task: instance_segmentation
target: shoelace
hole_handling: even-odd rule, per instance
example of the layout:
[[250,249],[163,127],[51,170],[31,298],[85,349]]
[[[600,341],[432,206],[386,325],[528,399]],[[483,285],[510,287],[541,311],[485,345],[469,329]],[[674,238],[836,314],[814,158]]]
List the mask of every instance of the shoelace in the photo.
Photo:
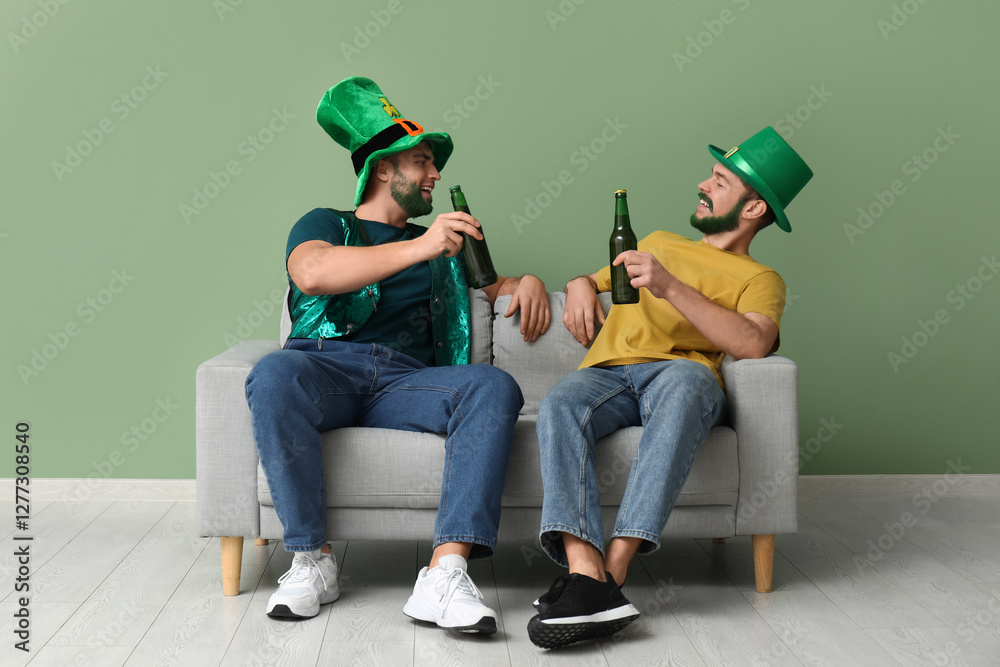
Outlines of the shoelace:
[[312,570],[316,570],[323,584],[324,590],[327,588],[327,582],[321,568],[318,565],[312,558],[304,554],[297,554],[293,561],[292,567],[278,579],[279,586],[286,582],[293,583],[303,582],[307,580]]
[[567,577],[559,576],[553,583],[548,591],[540,596],[538,600],[541,603],[546,603],[551,604],[557,601],[562,594],[569,580]]
[[[458,593],[476,600],[482,600],[483,596],[470,577],[467,572],[457,568],[451,571],[445,580],[439,583],[436,588],[441,592],[440,600],[444,601],[444,605],[446,608]],[[443,583],[444,590],[440,591]]]

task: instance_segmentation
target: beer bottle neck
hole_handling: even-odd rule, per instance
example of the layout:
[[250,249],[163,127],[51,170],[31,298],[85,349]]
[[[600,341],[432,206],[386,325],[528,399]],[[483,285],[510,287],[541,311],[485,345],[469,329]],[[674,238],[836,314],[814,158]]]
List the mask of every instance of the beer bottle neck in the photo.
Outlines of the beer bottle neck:
[[630,220],[627,205],[624,200],[619,199],[616,204],[614,223],[616,229],[631,231]]
[[454,209],[457,211],[469,212],[469,208],[464,193],[460,190],[455,190],[451,192],[451,196]]
[[624,225],[625,227],[629,227],[629,216],[627,200],[624,196],[617,196],[615,203],[615,222],[616,226]]

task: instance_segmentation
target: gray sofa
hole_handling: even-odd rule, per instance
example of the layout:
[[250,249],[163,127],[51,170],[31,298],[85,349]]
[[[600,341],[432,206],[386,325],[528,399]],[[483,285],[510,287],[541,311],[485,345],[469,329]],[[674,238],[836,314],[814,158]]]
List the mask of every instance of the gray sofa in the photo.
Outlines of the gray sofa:
[[[696,457],[693,468],[662,535],[670,537],[722,538],[751,534],[758,592],[770,591],[775,533],[795,532],[798,459],[797,366],[786,358],[772,356],[758,360],[724,360],[723,369],[730,414],[726,424],[713,429]],[[241,342],[199,366],[196,378],[197,509],[200,535],[221,537],[224,594],[238,595],[243,538],[281,539],[282,531],[256,452],[244,390],[245,377],[260,358],[282,346],[279,340]],[[328,534],[334,540],[431,539],[436,514],[444,455],[444,436],[383,429],[347,428],[327,432],[323,438]],[[505,490],[499,540],[537,538],[543,496],[535,425],[539,401],[559,378],[575,369],[586,352],[561,323],[565,294],[549,294],[553,322],[548,333],[531,345],[521,340],[518,317],[504,318],[510,296],[498,299],[495,316],[481,291],[471,290],[474,363],[492,363],[512,374],[526,400],[517,424]],[[609,534],[642,428],[632,426],[601,440],[597,450],[606,529]],[[282,320],[281,342],[290,328],[286,310]],[[610,308],[609,295],[603,294],[602,306]]]

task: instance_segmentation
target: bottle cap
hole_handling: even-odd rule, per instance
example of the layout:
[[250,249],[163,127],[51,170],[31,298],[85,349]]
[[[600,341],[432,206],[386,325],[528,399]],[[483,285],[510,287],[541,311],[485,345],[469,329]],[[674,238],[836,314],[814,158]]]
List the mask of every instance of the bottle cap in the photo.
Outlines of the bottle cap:
[[615,195],[622,194],[627,194],[627,191],[624,189],[620,189],[615,191]]
[[459,191],[461,190],[461,186],[459,185],[454,185],[456,186],[452,186],[449,190],[451,192]]

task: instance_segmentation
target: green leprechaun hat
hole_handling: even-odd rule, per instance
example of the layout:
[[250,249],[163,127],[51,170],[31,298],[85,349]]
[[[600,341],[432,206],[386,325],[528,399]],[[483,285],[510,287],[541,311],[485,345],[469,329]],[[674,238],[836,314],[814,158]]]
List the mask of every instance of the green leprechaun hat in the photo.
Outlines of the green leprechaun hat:
[[726,151],[712,145],[707,146],[716,159],[750,186],[768,203],[775,215],[775,223],[786,232],[791,232],[791,226],[785,214],[784,209],[812,177],[813,173],[803,160],[773,128],[767,127],[736,147]]
[[453,151],[453,142],[449,135],[443,132],[425,133],[421,125],[405,118],[371,79],[360,77],[350,77],[330,88],[324,95],[317,108],[317,121],[337,143],[351,151],[354,168],[358,178],[355,201],[355,206],[360,205],[372,165],[380,159],[409,149],[424,141],[429,142],[435,161],[435,166],[440,172]]

